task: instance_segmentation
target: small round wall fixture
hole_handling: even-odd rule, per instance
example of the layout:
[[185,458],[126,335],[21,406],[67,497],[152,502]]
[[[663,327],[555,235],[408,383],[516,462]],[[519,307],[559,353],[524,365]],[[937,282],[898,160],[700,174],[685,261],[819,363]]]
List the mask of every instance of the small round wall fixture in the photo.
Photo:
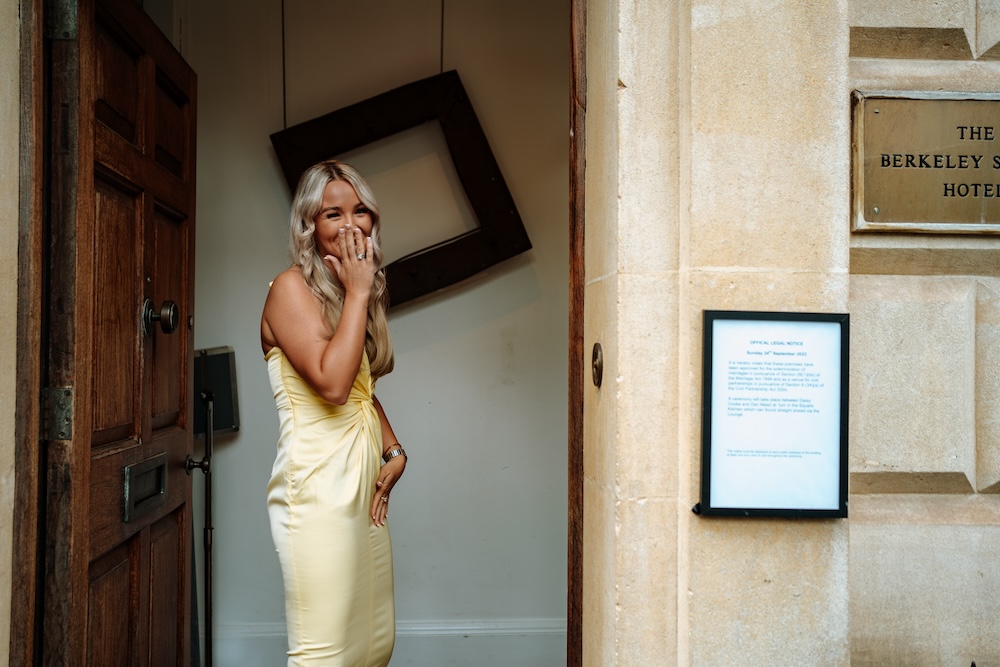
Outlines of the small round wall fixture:
[[601,345],[599,342],[594,344],[592,356],[592,372],[593,382],[596,387],[600,388],[602,383],[603,371],[603,350]]

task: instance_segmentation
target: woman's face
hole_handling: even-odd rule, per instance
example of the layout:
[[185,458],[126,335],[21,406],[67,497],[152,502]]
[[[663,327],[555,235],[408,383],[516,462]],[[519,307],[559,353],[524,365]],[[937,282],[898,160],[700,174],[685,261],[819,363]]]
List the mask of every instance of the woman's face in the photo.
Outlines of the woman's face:
[[[360,200],[351,184],[343,180],[331,180],[325,187],[320,210],[314,218],[315,227],[314,236],[320,256],[332,255],[342,260],[339,244],[339,230],[344,228],[346,233],[357,227],[365,238],[372,234],[373,222],[370,211]],[[353,247],[351,237],[348,236],[348,250]]]

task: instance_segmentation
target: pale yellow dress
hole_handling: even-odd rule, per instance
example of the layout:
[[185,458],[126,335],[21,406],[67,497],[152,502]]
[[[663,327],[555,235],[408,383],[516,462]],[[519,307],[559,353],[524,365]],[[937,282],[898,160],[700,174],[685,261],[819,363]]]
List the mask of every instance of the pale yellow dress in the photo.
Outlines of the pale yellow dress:
[[369,513],[381,460],[382,445],[380,423],[373,403],[374,385],[366,354],[345,405],[328,404],[300,377],[277,346],[265,356],[279,418],[278,450],[266,495],[272,535],[278,553],[284,579],[290,667],[374,667],[388,664],[395,639],[392,561],[388,524],[375,527]]

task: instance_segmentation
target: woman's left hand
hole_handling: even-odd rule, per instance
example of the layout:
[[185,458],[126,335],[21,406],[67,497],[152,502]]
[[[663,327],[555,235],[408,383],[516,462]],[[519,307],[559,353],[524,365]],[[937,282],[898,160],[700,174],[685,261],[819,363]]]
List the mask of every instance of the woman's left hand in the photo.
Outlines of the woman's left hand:
[[391,490],[402,474],[405,468],[406,456],[398,456],[381,466],[376,483],[376,490],[373,497],[371,509],[371,515],[373,522],[376,526],[383,526],[388,515],[389,498]]

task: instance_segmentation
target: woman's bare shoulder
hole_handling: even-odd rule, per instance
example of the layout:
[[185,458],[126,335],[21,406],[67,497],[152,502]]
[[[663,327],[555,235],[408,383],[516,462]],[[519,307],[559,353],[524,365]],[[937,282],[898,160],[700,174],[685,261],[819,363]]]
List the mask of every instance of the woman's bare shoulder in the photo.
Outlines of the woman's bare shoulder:
[[301,272],[296,266],[279,274],[272,283],[264,307],[265,317],[272,313],[276,315],[280,313],[285,317],[292,316],[298,320],[301,313],[316,311],[317,318],[322,309],[319,299],[313,290],[306,282]]
[[309,290],[299,266],[293,266],[278,274],[270,284],[269,296],[276,292],[280,293],[292,290],[298,291],[302,289]]
[[271,283],[264,306],[261,321],[261,332],[262,342],[265,353],[278,343],[282,333],[291,321],[294,327],[301,327],[306,320],[313,318],[323,319],[315,302],[315,297],[303,277],[299,267],[294,266],[277,275]]

